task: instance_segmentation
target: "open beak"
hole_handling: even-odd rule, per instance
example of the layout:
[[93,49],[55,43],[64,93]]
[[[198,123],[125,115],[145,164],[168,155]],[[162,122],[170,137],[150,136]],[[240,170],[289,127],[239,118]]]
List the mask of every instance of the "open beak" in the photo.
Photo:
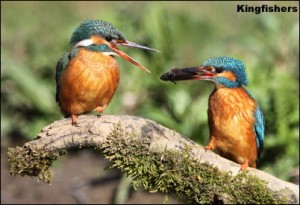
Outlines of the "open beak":
[[175,68],[161,75],[160,79],[166,81],[171,81],[173,82],[183,80],[200,80],[209,79],[213,77],[215,75],[210,71],[206,70],[205,67],[201,66],[197,66],[199,67],[181,68],[182,69]]
[[159,52],[158,50],[147,47],[139,44],[128,41],[124,42],[122,42],[115,44],[116,46],[112,46],[111,49],[118,55],[124,59],[135,65],[139,67],[143,70],[149,73],[152,73],[149,70],[140,64],[135,60],[122,51],[117,48],[118,45],[123,46],[133,47],[142,49],[149,50],[157,52]]
[[138,48],[146,50],[152,50],[150,51],[161,52],[155,49],[144,46],[133,42],[127,41],[125,42],[117,43],[117,45],[132,47]]

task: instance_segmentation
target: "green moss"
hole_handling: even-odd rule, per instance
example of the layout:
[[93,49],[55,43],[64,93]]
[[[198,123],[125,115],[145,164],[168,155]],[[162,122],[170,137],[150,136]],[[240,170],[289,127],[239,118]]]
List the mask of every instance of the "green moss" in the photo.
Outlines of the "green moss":
[[[266,187],[266,182],[248,174],[247,172],[243,172],[234,177],[230,173],[221,171],[207,163],[199,163],[190,156],[190,147],[185,147],[180,151],[165,150],[164,152],[149,150],[150,138],[146,132],[142,137],[137,137],[134,133],[125,133],[120,124],[117,124],[105,142],[95,148],[102,152],[105,157],[112,161],[111,167],[116,167],[128,175],[133,179],[134,186],[141,186],[149,192],[160,192],[166,194],[175,193],[177,197],[187,203],[226,203],[239,204],[243,203],[252,204],[258,203],[273,204],[291,203],[286,199],[292,194],[284,192],[274,193]],[[26,175],[36,177],[45,182],[50,183],[51,177],[49,169],[53,161],[59,156],[65,153],[64,151],[51,151],[37,150],[31,147],[25,146],[23,147],[9,148],[8,153],[11,175],[19,174],[23,176]],[[168,200],[166,196],[165,202]]]
[[[182,152],[166,150],[164,153],[149,151],[149,146],[150,140],[147,136],[143,136],[142,140],[137,138],[131,133],[124,133],[120,124],[115,126],[114,130],[108,137],[106,143],[99,147],[103,152],[105,157],[112,161],[111,167],[116,167],[130,176],[133,180],[134,186],[142,186],[150,192],[175,193],[177,197],[188,203],[259,203],[276,204],[287,203],[286,198],[278,194],[275,194],[266,187],[266,182],[247,174],[247,172],[243,172],[236,176],[233,176],[229,173],[221,171],[206,163],[199,163],[192,159],[190,155],[190,148],[186,147]],[[131,135],[130,137],[125,139],[124,135]]]
[[10,174],[14,176],[17,174],[23,176],[25,175],[33,177],[38,177],[38,179],[44,182],[49,183],[51,182],[51,175],[49,169],[51,167],[53,160],[56,160],[58,156],[59,156],[65,153],[61,151],[51,151],[37,150],[31,147],[18,147],[13,148],[8,148],[8,158],[10,169]]

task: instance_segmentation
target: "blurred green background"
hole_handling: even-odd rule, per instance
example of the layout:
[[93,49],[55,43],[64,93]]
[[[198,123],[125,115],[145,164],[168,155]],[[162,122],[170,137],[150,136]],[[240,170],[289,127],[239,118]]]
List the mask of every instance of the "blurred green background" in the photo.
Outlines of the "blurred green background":
[[[57,61],[69,48],[68,44],[73,31],[83,20],[93,18],[110,22],[123,32],[127,39],[160,50],[161,54],[130,48],[120,48],[150,70],[152,74],[147,74],[121,58],[117,58],[121,73],[120,86],[105,113],[118,115],[127,114],[152,119],[191,138],[201,144],[207,145],[209,132],[207,122],[208,97],[215,87],[208,82],[192,81],[173,83],[161,81],[159,78],[162,73],[175,67],[185,67],[199,65],[208,58],[223,55],[233,56],[245,62],[250,83],[247,89],[251,92],[262,108],[266,121],[265,148],[258,168],[285,180],[292,180],[291,174],[299,167],[299,21],[299,12],[273,13],[237,13],[236,5],[243,2],[104,2],[1,2],[1,136],[2,148],[10,145],[10,141],[21,138],[33,139],[41,128],[62,117],[55,101],[55,69]],[[299,2],[264,2],[264,4],[283,6],[299,6]],[[246,2],[250,6],[260,6],[261,2]]]

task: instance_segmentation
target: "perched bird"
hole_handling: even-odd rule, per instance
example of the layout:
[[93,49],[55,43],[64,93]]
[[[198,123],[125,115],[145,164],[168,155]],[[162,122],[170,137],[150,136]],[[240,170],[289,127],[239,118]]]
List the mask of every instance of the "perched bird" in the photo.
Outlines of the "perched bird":
[[256,162],[259,158],[263,149],[264,141],[264,118],[261,110],[251,95],[243,86],[247,85],[248,81],[244,63],[241,61],[231,57],[221,56],[206,60],[202,65],[195,67],[179,69],[177,68],[165,73],[161,77],[162,80],[169,81],[187,80],[191,79],[196,80],[205,80],[214,83],[215,88],[209,98],[208,121],[210,133],[208,146],[203,147],[207,150],[214,150],[218,151],[220,155],[237,163],[241,164],[241,170],[245,170],[248,166],[256,168]]
[[72,118],[72,124],[77,126],[77,121],[78,115],[94,111],[100,113],[102,113],[111,100],[118,86],[119,80],[119,72],[117,63],[114,56],[119,56],[139,67],[143,70],[150,73],[150,71],[123,52],[116,47],[119,46],[126,46],[155,51],[157,50],[128,41],[121,32],[110,23],[100,20],[86,20],[77,27],[73,33],[70,42],[71,50],[63,55],[57,64],[56,71],[56,99],[64,116]]

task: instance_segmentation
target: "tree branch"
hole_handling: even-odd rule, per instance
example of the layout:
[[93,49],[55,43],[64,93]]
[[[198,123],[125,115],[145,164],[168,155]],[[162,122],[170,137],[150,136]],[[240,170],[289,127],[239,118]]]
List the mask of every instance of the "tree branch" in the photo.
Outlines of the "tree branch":
[[[147,190],[167,192],[171,190],[177,192],[180,197],[190,202],[216,202],[221,201],[226,203],[241,202],[236,200],[237,196],[231,196],[229,192],[219,194],[216,187],[220,187],[224,186],[221,191],[232,189],[229,180],[240,177],[244,188],[245,182],[254,189],[254,184],[249,185],[256,179],[265,181],[267,190],[271,191],[273,199],[290,203],[299,203],[299,186],[279,179],[269,174],[256,169],[247,168],[247,172],[241,173],[239,171],[240,165],[223,158],[216,154],[210,151],[205,151],[202,146],[197,144],[184,136],[153,121],[133,116],[120,116],[104,115],[99,118],[91,115],[83,115],[78,118],[78,127],[72,126],[69,118],[54,122],[41,130],[36,139],[27,143],[23,147],[9,148],[8,152],[11,175],[19,174],[23,175],[36,176],[46,182],[50,182],[50,175],[48,171],[52,161],[69,149],[95,148],[101,150],[105,157],[113,161],[113,165],[119,168],[138,181],[137,184],[142,184]],[[186,166],[191,179],[195,172],[195,178],[188,186],[186,180],[180,181],[180,177],[171,175],[169,170],[164,168],[169,167],[173,172],[180,173]],[[190,187],[195,183],[194,191],[200,190],[199,196],[193,194],[194,199],[189,199],[190,196],[184,196],[183,191],[177,189],[182,181],[184,184],[183,188]],[[209,186],[203,190],[198,187],[208,186],[208,181],[212,181],[213,177],[221,177],[222,173],[226,173],[224,180],[219,178],[214,182],[210,182]],[[145,179],[141,177],[148,177],[152,174],[150,170],[156,173],[154,182],[148,178]],[[161,185],[156,180],[161,180],[163,176],[168,176],[166,183]],[[204,171],[208,172],[210,178],[204,178],[208,174],[203,174],[203,167],[210,167]],[[236,183],[236,189],[232,188],[235,194],[241,188]],[[210,197],[204,198],[208,201],[202,201],[205,194]],[[214,194],[205,192],[209,188]],[[142,162],[141,159],[145,161],[151,159],[149,163]],[[262,202],[257,199],[249,202]],[[137,166],[136,164],[132,163],[141,163]],[[260,187],[264,186],[259,183]],[[134,161],[138,159],[141,161]]]

